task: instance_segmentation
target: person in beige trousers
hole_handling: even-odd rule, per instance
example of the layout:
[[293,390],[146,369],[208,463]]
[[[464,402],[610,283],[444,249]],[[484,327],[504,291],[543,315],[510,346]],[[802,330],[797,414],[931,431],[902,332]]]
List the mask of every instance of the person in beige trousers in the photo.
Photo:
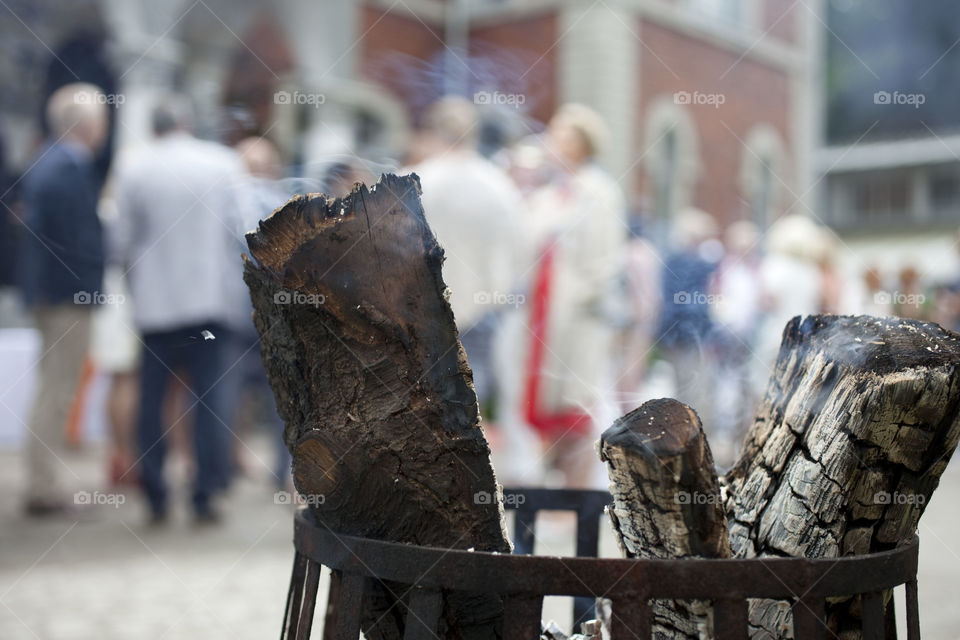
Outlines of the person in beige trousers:
[[21,284],[24,298],[43,340],[36,368],[38,380],[37,392],[29,419],[26,447],[26,490],[25,511],[30,517],[74,513],[77,507],[61,482],[66,467],[59,453],[63,442],[66,419],[89,345],[92,309],[101,299],[104,253],[102,231],[96,212],[100,186],[93,169],[94,154],[106,140],[108,121],[106,101],[96,86],[78,83],[59,88],[49,99],[46,113],[54,141],[42,150],[24,178],[25,242],[20,264]]

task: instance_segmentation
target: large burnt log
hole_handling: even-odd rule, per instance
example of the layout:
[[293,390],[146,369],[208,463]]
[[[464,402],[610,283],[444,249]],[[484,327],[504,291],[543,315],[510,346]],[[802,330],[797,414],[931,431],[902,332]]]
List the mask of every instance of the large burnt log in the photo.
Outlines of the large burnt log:
[[[835,557],[890,549],[910,540],[960,438],[960,337],[933,324],[897,318],[814,316],[793,319],[785,328],[781,350],[742,456],[726,477],[730,540],[734,556]],[[754,601],[749,612],[755,638],[793,637],[790,610],[786,602]],[[856,598],[831,604],[821,613],[824,623],[841,638],[860,637],[860,601]]]
[[[472,380],[441,278],[443,253],[426,222],[420,202],[418,177],[385,175],[373,188],[358,185],[350,195],[332,201],[318,194],[295,197],[246,236],[252,259],[245,262],[244,278],[250,290],[266,368],[285,427],[285,440],[294,457],[294,481],[299,492],[307,497],[314,518],[335,532],[445,548],[508,551],[501,501],[480,422]],[[481,597],[446,602],[444,638],[496,638],[500,632],[502,605],[498,600]],[[404,597],[386,585],[368,598],[363,627],[366,638],[402,638],[405,606],[396,603]]]

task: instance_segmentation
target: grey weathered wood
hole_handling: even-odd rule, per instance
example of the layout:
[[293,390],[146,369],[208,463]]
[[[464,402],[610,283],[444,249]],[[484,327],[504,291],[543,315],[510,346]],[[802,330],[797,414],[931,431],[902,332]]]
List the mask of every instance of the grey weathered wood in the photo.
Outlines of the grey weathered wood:
[[[609,512],[622,550],[627,557],[656,558],[700,557],[723,558],[731,556],[718,480],[711,453],[698,416],[690,407],[671,399],[651,400],[615,422],[602,436],[600,443],[600,458],[606,462],[614,504]],[[711,632],[710,604],[698,601],[657,601],[653,603],[654,633],[676,638],[697,638]]]
[[[918,522],[960,438],[960,336],[929,323],[895,318],[815,316],[793,319],[786,328],[775,368],[740,460],[725,478],[731,547],[736,557],[764,556],[831,557],[890,549],[913,538]],[[753,601],[749,617],[757,637],[789,637],[789,609],[783,602]],[[859,601],[829,602],[825,619],[833,634],[859,638],[861,624]]]
[[[420,202],[418,177],[385,175],[375,187],[359,186],[343,199],[329,200],[319,194],[295,197],[246,236],[252,258],[245,261],[244,277],[250,290],[266,368],[285,427],[285,440],[294,457],[294,481],[318,520],[335,532],[423,545],[509,552],[499,494],[480,422],[472,380],[440,275],[443,253],[426,222]],[[463,616],[446,609],[451,636],[494,637],[499,601],[471,602],[478,611]],[[375,587],[367,597],[364,632],[368,639],[402,637],[402,615],[379,616],[373,609],[390,607],[393,595]],[[471,619],[480,620],[473,631],[456,626]],[[475,500],[483,492],[493,499]]]

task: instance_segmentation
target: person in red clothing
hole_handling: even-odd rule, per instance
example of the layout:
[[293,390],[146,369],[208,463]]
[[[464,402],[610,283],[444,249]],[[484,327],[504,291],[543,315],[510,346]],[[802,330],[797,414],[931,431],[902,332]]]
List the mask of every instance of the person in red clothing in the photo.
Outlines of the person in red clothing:
[[604,388],[613,386],[611,362],[612,324],[609,316],[610,300],[623,269],[628,238],[625,201],[618,184],[594,163],[607,131],[602,119],[588,107],[573,104],[562,107],[550,122],[547,132],[547,157],[553,166],[554,180],[531,196],[525,237],[529,239],[533,261],[530,272],[529,297],[524,307],[525,342],[522,417],[543,438],[545,465],[560,472],[565,485],[583,487],[593,485],[591,469],[596,467],[591,445],[600,426],[595,418],[605,396]]

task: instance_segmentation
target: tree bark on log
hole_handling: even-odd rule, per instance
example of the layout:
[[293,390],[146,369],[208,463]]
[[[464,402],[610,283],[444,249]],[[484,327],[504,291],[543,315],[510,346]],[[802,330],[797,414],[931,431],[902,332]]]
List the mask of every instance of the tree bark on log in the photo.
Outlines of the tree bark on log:
[[[828,557],[888,550],[912,538],[921,516],[960,438],[960,337],[933,324],[896,318],[813,316],[793,319],[786,327],[777,362],[741,458],[726,477],[730,541],[735,557],[771,556]],[[759,600],[751,602],[750,617],[753,638],[793,637],[789,609],[785,602]],[[827,625],[841,638],[860,638],[859,597],[827,604]]]
[[[285,428],[284,438],[294,457],[294,481],[317,520],[336,532],[421,545],[509,552],[499,493],[480,422],[475,391],[441,276],[443,253],[426,222],[419,200],[419,178],[385,175],[372,189],[359,184],[349,196],[331,201],[320,195],[296,196],[246,236],[253,261],[246,259],[244,278],[250,290],[263,358]],[[468,602],[446,602],[444,617],[448,626],[441,638],[494,638],[500,635],[502,604],[493,598],[467,598]],[[367,601],[363,631],[368,640],[402,638],[404,606],[398,606],[388,584]]]
[[[618,420],[603,433],[599,446],[601,460],[606,461],[614,503],[609,512],[620,546],[626,557],[655,558],[705,557],[712,558],[730,558],[731,554],[719,483],[711,453],[698,416],[690,407],[672,399],[651,400]],[[709,602],[658,600],[652,606],[654,636],[658,638],[696,638],[713,636]]]

